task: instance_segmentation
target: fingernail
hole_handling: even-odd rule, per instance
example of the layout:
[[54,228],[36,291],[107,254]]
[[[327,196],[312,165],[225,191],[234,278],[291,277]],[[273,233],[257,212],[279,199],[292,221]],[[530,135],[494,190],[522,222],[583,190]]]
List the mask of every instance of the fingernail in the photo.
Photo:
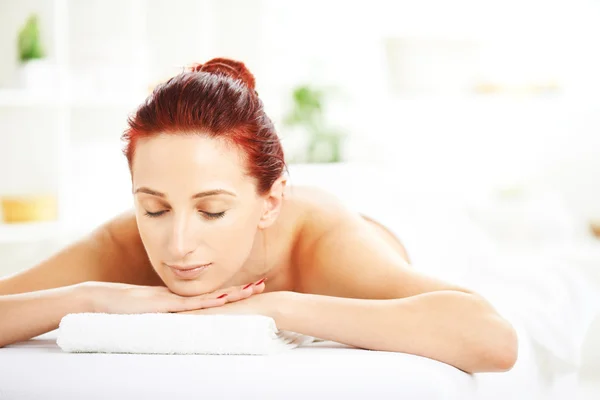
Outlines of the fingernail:
[[266,279],[267,278],[264,278],[260,280],[253,285],[256,285],[257,286],[263,283]]
[[252,283],[247,284],[246,286],[244,286],[242,290],[244,290],[248,288],[254,284]]
[[225,297],[229,295],[225,293],[226,294],[223,294],[217,297],[217,299],[220,299]]

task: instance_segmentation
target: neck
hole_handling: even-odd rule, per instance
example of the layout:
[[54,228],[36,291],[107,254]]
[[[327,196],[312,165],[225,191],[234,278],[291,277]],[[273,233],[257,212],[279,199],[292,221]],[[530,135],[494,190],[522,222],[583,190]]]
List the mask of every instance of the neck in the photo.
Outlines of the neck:
[[248,257],[240,269],[224,287],[229,286],[244,285],[265,278],[272,284],[267,283],[267,288],[272,287],[278,287],[285,275],[286,269],[289,265],[289,253],[297,231],[296,226],[297,223],[286,207],[283,207],[275,223],[265,229],[260,229],[256,232],[252,248]]
[[269,250],[272,250],[271,246],[274,244],[270,237],[268,229],[257,230],[252,248],[249,256],[240,271],[249,281],[258,280],[264,278],[273,268],[269,254]]
[[223,287],[242,285],[257,281],[263,278],[269,278],[277,273],[275,266],[277,262],[272,258],[276,253],[272,247],[276,245],[276,241],[271,235],[270,228],[262,230],[257,230],[252,248],[248,257],[240,269]]

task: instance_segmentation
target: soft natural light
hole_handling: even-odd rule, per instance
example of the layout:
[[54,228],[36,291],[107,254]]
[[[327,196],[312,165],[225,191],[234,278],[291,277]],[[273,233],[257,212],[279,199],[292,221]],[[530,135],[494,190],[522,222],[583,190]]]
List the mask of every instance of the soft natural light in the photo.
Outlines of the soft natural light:
[[[0,277],[33,264],[132,205],[131,181],[120,138],[127,125],[127,119],[156,86],[189,66],[220,56],[243,61],[256,78],[256,89],[279,133],[295,183],[318,184],[350,196],[349,203],[361,204],[378,200],[407,214],[416,228],[423,217],[438,244],[431,249],[431,260],[453,252],[466,231],[453,219],[460,212],[496,243],[497,251],[524,252],[582,246],[588,272],[600,281],[600,100],[600,0],[456,0],[391,1],[291,0],[0,0],[0,199],[5,198],[4,220],[0,217]],[[289,123],[296,106],[293,94],[300,90],[318,97],[322,108],[320,132],[305,122]],[[36,16],[41,54],[23,54],[18,35],[30,17]],[[19,219],[25,212],[14,199],[30,199],[36,208],[30,221]],[[598,369],[600,345],[596,339],[585,362]],[[309,150],[320,135],[335,138]]]

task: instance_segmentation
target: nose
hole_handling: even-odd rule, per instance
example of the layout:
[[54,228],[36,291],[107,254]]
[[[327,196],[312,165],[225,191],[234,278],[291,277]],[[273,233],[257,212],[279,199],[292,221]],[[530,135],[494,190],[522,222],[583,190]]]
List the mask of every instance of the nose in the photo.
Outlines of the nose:
[[193,221],[188,217],[183,215],[173,218],[173,226],[172,224],[168,245],[168,249],[174,260],[183,260],[185,256],[194,251],[196,246],[195,235],[193,228]]

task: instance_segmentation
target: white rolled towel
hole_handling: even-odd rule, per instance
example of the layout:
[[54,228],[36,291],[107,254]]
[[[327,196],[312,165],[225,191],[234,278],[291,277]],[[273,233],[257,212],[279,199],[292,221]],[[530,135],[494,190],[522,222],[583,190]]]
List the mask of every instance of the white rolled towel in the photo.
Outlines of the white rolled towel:
[[171,354],[218,354],[267,355],[295,348],[301,345],[312,342],[314,338],[292,332],[279,330],[272,318],[260,315],[201,315],[166,313],[124,314],[86,313],[75,313],[64,316],[59,325],[57,344],[65,352],[104,353]]

